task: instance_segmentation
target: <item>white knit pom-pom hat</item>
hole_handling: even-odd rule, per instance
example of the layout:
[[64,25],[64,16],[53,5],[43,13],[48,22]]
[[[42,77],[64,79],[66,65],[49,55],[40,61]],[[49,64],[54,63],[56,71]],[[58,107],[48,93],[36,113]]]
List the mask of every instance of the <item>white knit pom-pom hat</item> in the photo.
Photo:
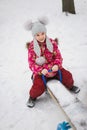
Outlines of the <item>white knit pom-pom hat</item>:
[[[47,33],[47,30],[45,26],[46,25],[48,24],[48,19],[45,17],[41,17],[43,18],[39,18],[38,21],[34,22],[30,21],[31,22],[27,23],[26,28],[27,30],[31,30],[34,40],[34,50],[36,54],[40,57],[40,53],[41,53],[39,45],[36,39],[35,40],[35,35],[42,32]],[[49,51],[52,52],[53,52],[53,46],[49,38],[46,36],[46,45]]]

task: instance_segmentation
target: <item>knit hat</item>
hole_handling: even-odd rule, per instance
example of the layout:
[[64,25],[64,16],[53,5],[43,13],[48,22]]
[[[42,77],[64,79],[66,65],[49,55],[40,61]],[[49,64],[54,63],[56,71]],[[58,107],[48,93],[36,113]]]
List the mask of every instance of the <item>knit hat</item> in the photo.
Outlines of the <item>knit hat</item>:
[[33,36],[35,36],[37,33],[44,32],[46,33],[47,31],[45,25],[49,24],[48,23],[48,19],[45,17],[41,17],[43,18],[39,18],[37,21],[33,22],[31,21],[33,20],[28,21],[25,26],[26,30],[31,30]]
[[[27,30],[31,30],[34,40],[34,50],[37,56],[40,57],[41,53],[41,52],[38,42],[35,38],[35,36],[37,33],[41,33],[42,32],[47,33],[47,30],[45,26],[48,22],[47,18],[39,18],[38,21],[34,22],[31,21],[26,24],[26,28]],[[53,46],[49,38],[46,36],[46,45],[49,51],[52,52],[53,52]],[[41,62],[43,58],[43,65],[45,61],[44,58],[41,57]]]
[[42,32],[46,33],[47,31],[45,26],[43,26],[45,25],[39,22],[35,22],[34,24],[33,22],[32,30],[32,34],[34,37],[37,33]]

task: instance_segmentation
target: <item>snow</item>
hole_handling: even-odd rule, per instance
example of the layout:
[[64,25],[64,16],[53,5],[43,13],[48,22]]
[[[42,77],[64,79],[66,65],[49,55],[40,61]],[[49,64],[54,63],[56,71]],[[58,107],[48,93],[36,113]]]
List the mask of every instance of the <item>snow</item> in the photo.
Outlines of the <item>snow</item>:
[[[14,130],[18,129],[25,130],[31,129],[29,130],[48,130],[48,129],[52,130],[56,130],[57,124],[64,119],[66,120],[66,116],[61,114],[61,110],[53,101],[48,95],[44,94],[38,99],[36,106],[32,109],[26,108],[26,104],[28,97],[28,92],[32,84],[31,77],[32,72],[28,69],[27,54],[27,50],[25,47],[26,41],[31,41],[32,37],[31,32],[26,31],[24,28],[25,22],[31,19],[35,21],[37,17],[45,15],[49,18],[49,24],[47,27],[48,32],[48,36],[53,38],[57,37],[59,40],[59,47],[61,51],[64,60],[63,65],[64,67],[72,72],[76,85],[80,87],[81,91],[78,96],[79,96],[83,104],[87,107],[87,87],[86,89],[87,83],[87,75],[86,77],[87,69],[87,0],[80,1],[82,0],[75,0],[76,15],[69,14],[66,16],[62,11],[62,7],[61,0],[37,0],[37,2],[28,0],[24,1],[25,0],[18,0],[20,1],[14,0],[1,0],[0,3],[0,130]],[[81,128],[78,129],[81,130]]]
[[60,82],[56,80],[51,80],[53,81],[49,81],[47,84],[48,87],[56,98],[58,102],[71,121],[75,127],[76,129],[77,130],[85,130],[87,127],[87,105],[86,107],[80,99],[82,99],[77,95],[79,94],[75,94],[67,90]]
[[[52,80],[48,82],[47,85],[50,89],[55,95],[55,96],[61,104],[62,107],[68,106],[69,105],[76,101],[76,100],[75,96],[72,96],[74,95],[67,91],[67,90],[59,81],[55,80]],[[61,97],[61,95],[62,95],[62,96]]]

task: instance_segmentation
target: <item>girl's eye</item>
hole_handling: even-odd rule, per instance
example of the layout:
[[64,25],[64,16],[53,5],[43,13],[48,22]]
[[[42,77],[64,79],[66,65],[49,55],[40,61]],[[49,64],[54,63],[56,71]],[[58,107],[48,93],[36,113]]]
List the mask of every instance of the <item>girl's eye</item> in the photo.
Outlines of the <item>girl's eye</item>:
[[44,33],[41,34],[44,35]]

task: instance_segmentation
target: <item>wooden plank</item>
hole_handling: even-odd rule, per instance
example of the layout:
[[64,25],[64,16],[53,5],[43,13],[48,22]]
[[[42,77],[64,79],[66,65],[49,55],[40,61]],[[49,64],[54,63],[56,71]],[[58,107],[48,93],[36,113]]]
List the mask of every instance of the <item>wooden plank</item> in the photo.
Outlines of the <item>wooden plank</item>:
[[68,116],[59,103],[59,101],[58,100],[48,86],[47,90],[53,100],[57,103],[58,107],[61,107],[59,108],[63,111],[62,112],[66,117],[66,118],[70,124],[73,130],[76,130],[76,128],[69,117]]

